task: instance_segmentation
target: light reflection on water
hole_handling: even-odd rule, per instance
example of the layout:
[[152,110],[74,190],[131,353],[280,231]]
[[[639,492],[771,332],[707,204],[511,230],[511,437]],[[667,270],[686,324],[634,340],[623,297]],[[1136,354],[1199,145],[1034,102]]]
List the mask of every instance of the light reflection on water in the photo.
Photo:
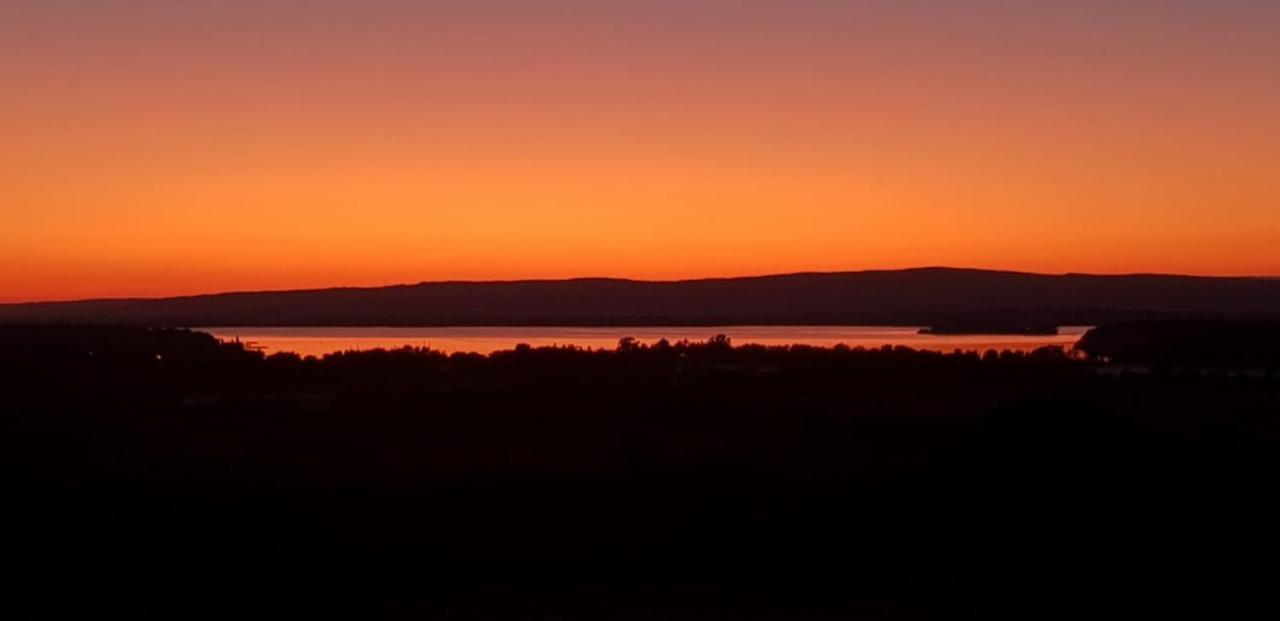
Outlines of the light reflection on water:
[[338,351],[400,348],[406,346],[425,347],[446,352],[471,352],[486,353],[513,348],[522,342],[533,346],[574,346],[597,349],[612,349],[622,337],[634,337],[645,344],[664,338],[672,342],[684,339],[702,341],[719,334],[728,335],[734,344],[790,345],[797,344],[826,347],[842,344],[870,348],[893,345],[936,351],[1004,349],[1025,351],[1048,345],[1072,346],[1089,327],[1062,327],[1057,335],[921,335],[915,327],[847,326],[756,326],[660,327],[436,327],[414,328],[378,327],[224,327],[199,329],[226,341],[236,339],[269,353],[284,351],[317,356]]

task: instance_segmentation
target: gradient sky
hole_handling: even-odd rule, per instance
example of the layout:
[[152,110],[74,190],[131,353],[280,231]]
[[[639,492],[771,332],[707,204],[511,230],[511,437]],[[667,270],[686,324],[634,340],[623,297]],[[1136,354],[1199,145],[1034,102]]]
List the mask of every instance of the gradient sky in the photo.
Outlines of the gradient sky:
[[653,278],[946,265],[1049,271],[1280,274],[1280,3],[1269,0],[877,1],[646,1],[0,0],[0,302],[466,279],[600,275]]

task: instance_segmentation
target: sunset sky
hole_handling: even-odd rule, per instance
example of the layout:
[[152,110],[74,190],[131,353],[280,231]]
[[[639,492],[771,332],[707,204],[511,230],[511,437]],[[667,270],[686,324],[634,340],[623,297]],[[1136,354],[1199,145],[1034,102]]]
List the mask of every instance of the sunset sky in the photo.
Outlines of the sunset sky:
[[1046,271],[1280,275],[1280,2],[1258,0],[886,1],[645,1],[0,0],[0,302],[469,279],[588,276],[669,278],[944,265]]

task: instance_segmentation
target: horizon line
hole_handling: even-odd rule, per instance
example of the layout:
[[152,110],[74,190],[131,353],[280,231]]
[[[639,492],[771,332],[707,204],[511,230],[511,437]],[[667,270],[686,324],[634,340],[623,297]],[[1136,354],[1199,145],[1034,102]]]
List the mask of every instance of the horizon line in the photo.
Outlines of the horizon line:
[[1110,273],[1084,272],[1039,272],[1026,270],[929,265],[916,267],[837,270],[806,270],[757,274],[660,279],[637,278],[614,276],[589,276],[499,279],[446,279],[411,282],[394,282],[377,285],[342,285],[273,289],[252,289],[216,291],[178,295],[97,297],[0,302],[0,307],[10,306],[104,302],[157,301],[241,295],[303,293],[337,291],[359,291],[450,284],[491,284],[556,283],[600,281],[660,284],[669,284],[794,277],[930,271],[968,272],[1047,277],[1086,277],[1109,278],[1144,277],[1237,280],[1280,280],[1280,275],[1213,275],[1160,272],[1132,272]]

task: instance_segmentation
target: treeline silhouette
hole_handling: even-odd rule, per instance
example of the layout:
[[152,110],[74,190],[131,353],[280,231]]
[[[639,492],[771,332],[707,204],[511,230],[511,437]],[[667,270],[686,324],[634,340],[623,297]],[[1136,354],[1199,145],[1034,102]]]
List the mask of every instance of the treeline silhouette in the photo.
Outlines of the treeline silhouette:
[[1280,377],[1273,366],[1253,375],[1174,368],[1104,374],[1107,364],[1062,351],[933,353],[903,349],[734,346],[727,338],[645,345],[625,338],[614,351],[520,347],[486,356],[413,349],[350,352],[315,358],[257,352],[192,331],[88,326],[0,327],[0,490],[11,605],[67,614],[191,608],[227,609],[262,600],[365,614],[388,602],[501,617],[527,613],[520,601],[588,616],[625,606],[693,606],[708,593],[727,593],[742,617],[810,607],[910,606],[922,598],[1032,611],[1071,611],[1071,597],[1133,596],[1140,606],[1223,590],[1264,592],[1275,586],[1280,517]]
[[1171,366],[1252,368],[1260,370],[1280,368],[1280,322],[1169,319],[1136,321],[1100,326],[1089,331],[1075,347],[1093,357],[1119,363]]

